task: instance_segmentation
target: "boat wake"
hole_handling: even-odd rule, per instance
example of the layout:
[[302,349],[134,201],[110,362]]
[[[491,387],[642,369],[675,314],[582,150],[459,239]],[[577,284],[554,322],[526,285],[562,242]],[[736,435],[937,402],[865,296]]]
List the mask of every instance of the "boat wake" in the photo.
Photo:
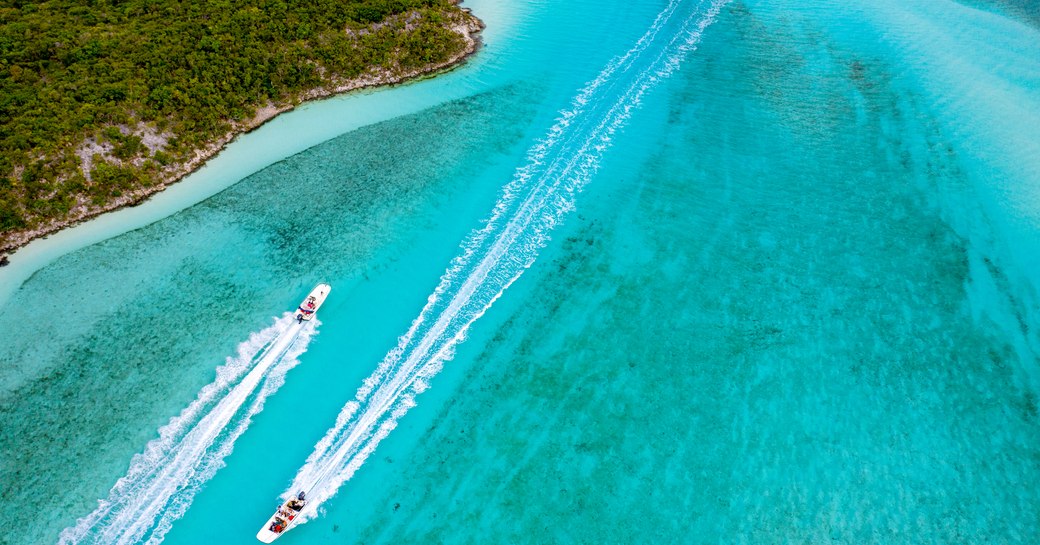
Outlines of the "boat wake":
[[287,312],[271,326],[252,334],[248,341],[239,344],[237,355],[218,368],[216,380],[203,388],[193,402],[159,431],[159,437],[148,444],[143,452],[132,459],[128,473],[114,485],[106,499],[100,500],[95,510],[61,533],[59,544],[97,543],[106,545],[161,542],[173,523],[184,514],[201,486],[221,468],[234,443],[250,424],[251,418],[261,410],[266,399],[284,383],[285,373],[299,362],[298,358],[306,349],[320,321],[299,323]]
[[529,151],[526,165],[516,171],[483,227],[469,235],[417,318],[341,412],[334,425],[319,442],[282,497],[287,500],[301,490],[306,492],[309,502],[296,522],[306,521],[316,515],[318,507],[348,481],[378,445],[396,426],[399,418],[415,405],[415,399],[465,338],[468,329],[534,261],[554,228],[573,207],[575,197],[595,172],[615,133],[626,123],[647,91],[674,72],[699,42],[704,29],[715,20],[725,0],[695,2],[672,0],[631,50],[613,60],[575,96],[568,110],[562,112],[545,137]]

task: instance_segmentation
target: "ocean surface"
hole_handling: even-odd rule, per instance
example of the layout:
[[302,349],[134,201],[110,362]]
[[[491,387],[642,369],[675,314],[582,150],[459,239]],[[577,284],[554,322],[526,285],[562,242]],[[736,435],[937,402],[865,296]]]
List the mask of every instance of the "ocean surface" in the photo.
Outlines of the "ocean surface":
[[[483,48],[462,67],[434,78],[308,104],[245,136],[169,193],[30,245],[0,271],[0,511],[17,520],[0,531],[0,544],[248,544],[282,498],[307,489],[310,508],[279,544],[659,543],[1034,544],[1040,541],[1040,11],[1031,2],[978,0],[706,1],[465,1],[488,24]],[[334,286],[316,321],[297,325],[288,314],[319,280]]]

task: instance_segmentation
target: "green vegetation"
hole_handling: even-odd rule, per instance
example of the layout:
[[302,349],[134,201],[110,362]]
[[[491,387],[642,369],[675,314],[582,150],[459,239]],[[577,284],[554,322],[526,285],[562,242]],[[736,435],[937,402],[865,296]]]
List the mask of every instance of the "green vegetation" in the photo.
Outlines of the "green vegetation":
[[259,106],[297,101],[305,92],[376,71],[400,74],[445,61],[465,48],[465,41],[448,27],[468,16],[450,0],[54,0],[39,2],[13,0],[0,4],[0,250],[9,245],[13,233],[69,217],[74,207],[101,208],[123,194],[158,184],[166,172],[230,130],[234,123],[252,119]]

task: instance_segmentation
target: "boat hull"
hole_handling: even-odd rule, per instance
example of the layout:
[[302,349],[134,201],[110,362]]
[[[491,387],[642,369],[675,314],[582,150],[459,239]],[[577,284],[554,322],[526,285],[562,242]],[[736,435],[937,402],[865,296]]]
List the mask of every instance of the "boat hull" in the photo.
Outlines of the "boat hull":
[[[290,508],[290,503],[295,500],[291,500],[284,503],[267,521],[257,533],[256,538],[263,543],[270,543],[280,537],[292,527],[298,519],[300,512]],[[277,532],[272,529],[279,520],[284,523],[281,530]],[[291,518],[284,513],[292,513]]]
[[296,321],[308,321],[313,319],[317,311],[324,302],[331,290],[331,286],[320,282],[300,304],[294,314]]

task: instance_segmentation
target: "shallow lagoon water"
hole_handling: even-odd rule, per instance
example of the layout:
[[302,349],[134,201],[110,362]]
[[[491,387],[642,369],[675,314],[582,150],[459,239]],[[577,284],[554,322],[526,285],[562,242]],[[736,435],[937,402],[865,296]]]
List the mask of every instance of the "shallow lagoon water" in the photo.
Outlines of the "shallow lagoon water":
[[[1037,30],[997,4],[976,12],[949,2],[944,15],[927,3],[880,7],[746,3],[728,4],[677,73],[650,92],[603,156],[597,172],[532,268],[480,320],[413,409],[315,520],[291,532],[283,542],[654,542],[1031,543],[1036,538],[1040,441],[1036,392],[1037,270],[1030,268],[1038,238],[1026,193],[1039,185],[1037,159],[1019,151],[1038,141],[1034,128],[1008,120],[1009,110],[942,94],[953,83],[986,97],[1015,96],[1015,111],[1036,111],[1036,68],[1017,50],[992,49],[991,64],[977,63],[992,79],[966,83],[940,61],[949,53],[934,36],[976,18],[1025,44]],[[469,230],[479,226],[527,153],[586,82],[636,42],[666,2],[610,6],[589,2],[548,2],[518,7],[507,39],[487,45],[470,89],[427,108],[355,129],[287,158],[168,218],[59,258],[20,286],[0,313],[3,506],[34,505],[43,514],[1,539],[10,543],[50,542],[94,507],[166,421],[190,403],[236,347],[301,297],[320,278],[335,287],[311,345],[165,539],[166,543],[247,542],[345,402],[413,320]],[[925,18],[933,27],[918,34],[905,21]],[[403,88],[417,94],[434,80]]]

